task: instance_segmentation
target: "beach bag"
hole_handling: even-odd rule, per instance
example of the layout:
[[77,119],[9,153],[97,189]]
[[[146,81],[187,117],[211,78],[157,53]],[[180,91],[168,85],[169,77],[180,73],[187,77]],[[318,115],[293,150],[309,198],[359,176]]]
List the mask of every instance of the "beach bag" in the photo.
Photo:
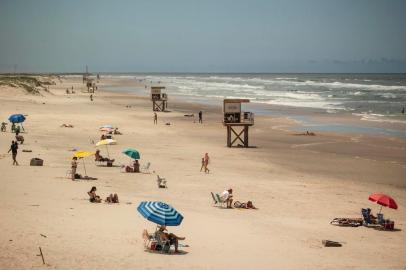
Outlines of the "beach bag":
[[43,160],[38,158],[32,158],[30,162],[30,166],[43,166]]

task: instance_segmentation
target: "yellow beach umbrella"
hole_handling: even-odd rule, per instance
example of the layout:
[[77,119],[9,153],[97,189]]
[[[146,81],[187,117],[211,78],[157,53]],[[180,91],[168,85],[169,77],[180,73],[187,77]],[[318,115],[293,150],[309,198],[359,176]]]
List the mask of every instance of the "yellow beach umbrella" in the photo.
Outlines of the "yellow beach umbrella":
[[103,140],[102,140],[96,143],[96,146],[105,145],[110,145],[117,144],[117,141],[112,139],[105,139]]
[[102,140],[96,143],[96,147],[97,146],[105,145],[106,147],[107,152],[108,154],[108,158],[109,156],[109,151],[107,146],[109,145],[113,145],[117,144],[117,141],[112,139],[106,139]]
[[[76,153],[75,151],[74,157],[81,158],[83,158],[91,156],[95,154],[94,152],[82,151],[77,151]],[[84,159],[83,160],[84,169],[85,171],[85,175],[87,175]]]

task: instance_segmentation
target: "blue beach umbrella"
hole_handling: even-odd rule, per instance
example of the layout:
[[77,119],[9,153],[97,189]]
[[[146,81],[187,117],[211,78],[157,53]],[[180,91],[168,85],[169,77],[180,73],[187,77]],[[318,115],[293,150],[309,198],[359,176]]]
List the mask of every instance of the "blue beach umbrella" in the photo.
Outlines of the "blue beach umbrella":
[[20,123],[24,122],[26,118],[25,117],[24,115],[20,114],[15,114],[11,115],[8,119],[11,123]]
[[180,225],[184,217],[171,206],[165,203],[161,202],[143,201],[145,202],[141,202],[137,209],[140,214],[145,218],[150,221],[159,225],[172,226],[176,226]]
[[130,157],[131,158],[136,159],[140,159],[140,155],[138,151],[134,149],[130,148],[126,149],[122,152],[122,153]]

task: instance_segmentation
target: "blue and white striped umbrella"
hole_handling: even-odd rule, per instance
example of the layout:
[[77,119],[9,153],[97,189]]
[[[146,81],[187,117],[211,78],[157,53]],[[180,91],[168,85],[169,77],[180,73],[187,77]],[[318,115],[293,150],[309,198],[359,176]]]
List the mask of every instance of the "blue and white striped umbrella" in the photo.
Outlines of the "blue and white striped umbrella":
[[160,225],[171,226],[176,226],[180,225],[184,217],[171,206],[167,204],[162,202],[157,202],[145,201],[141,202],[137,209],[141,214],[145,218],[150,221]]

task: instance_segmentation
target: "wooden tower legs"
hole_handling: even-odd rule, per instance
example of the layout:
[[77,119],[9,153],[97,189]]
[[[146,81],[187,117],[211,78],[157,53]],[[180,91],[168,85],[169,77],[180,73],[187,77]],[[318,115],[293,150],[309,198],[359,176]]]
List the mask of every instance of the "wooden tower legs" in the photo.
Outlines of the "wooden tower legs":
[[165,111],[167,108],[167,101],[163,100],[164,101],[157,101],[153,100],[152,103],[153,101],[153,111]]
[[[239,142],[241,142],[243,147],[248,147],[248,142],[249,138],[248,133],[249,127],[246,125],[242,126],[243,128],[239,132],[234,129],[233,126],[227,125],[227,146],[230,147]],[[232,141],[232,134],[234,134],[234,138]]]

